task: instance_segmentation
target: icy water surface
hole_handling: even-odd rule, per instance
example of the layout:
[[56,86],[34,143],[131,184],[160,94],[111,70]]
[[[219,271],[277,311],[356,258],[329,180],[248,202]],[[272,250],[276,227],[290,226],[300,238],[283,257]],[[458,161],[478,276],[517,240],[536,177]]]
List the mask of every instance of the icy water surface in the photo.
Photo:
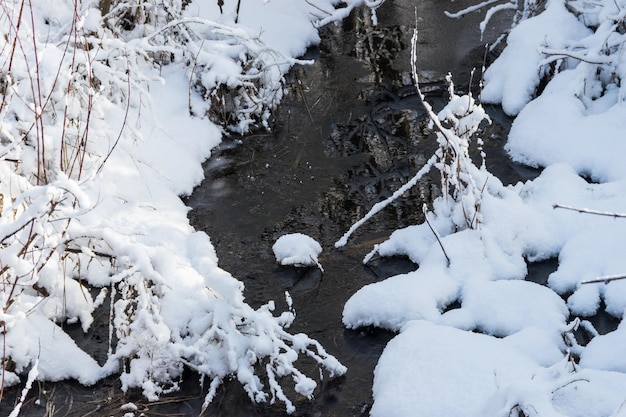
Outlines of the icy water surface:
[[[226,139],[205,165],[206,179],[187,200],[192,224],[210,235],[220,260],[220,266],[245,283],[247,302],[256,307],[272,299],[283,310],[285,290],[292,295],[297,316],[290,332],[304,332],[317,339],[349,369],[343,378],[322,381],[313,401],[297,401],[297,416],[368,416],[374,367],[383,348],[394,334],[374,329],[346,330],[341,323],[342,308],[347,299],[364,285],[417,268],[406,259],[374,259],[365,266],[361,261],[374,244],[385,239],[394,229],[420,222],[421,205],[436,193],[437,176],[429,177],[359,230],[344,249],[336,250],[333,243],[375,203],[389,196],[419,169],[435,148],[409,76],[409,45],[414,19],[414,0],[387,1],[378,11],[379,26],[373,27],[369,10],[359,9],[339,25],[330,25],[322,30],[322,43],[305,57],[315,59],[315,65],[297,67],[288,75],[287,95],[277,112],[273,132]],[[452,72],[459,88],[467,90],[472,67],[481,68],[484,52],[478,31],[479,13],[456,22],[442,15],[445,7],[460,4],[430,0],[419,3],[419,67],[427,97],[437,106],[443,104],[445,73]],[[119,406],[132,400],[145,415],[194,416],[199,412],[203,397],[196,376],[189,375],[181,392],[151,405],[135,393],[120,396],[118,380],[110,379],[88,389],[74,383],[40,384],[34,387],[21,415],[99,416],[124,415]],[[317,239],[325,249],[320,258],[324,271],[277,266],[270,247],[280,235],[299,231]],[[488,168],[507,184],[532,177],[537,173],[511,163],[501,150],[509,121],[492,108],[495,123],[483,130]],[[285,416],[281,403],[273,406],[253,405],[237,383],[227,383],[205,415],[214,416]],[[76,332],[77,342],[99,355],[103,342]],[[318,372],[314,364],[302,362],[302,370],[314,377]],[[11,389],[0,406],[0,415],[5,415],[8,399],[19,391]],[[106,317],[102,319],[103,333],[107,334]]]

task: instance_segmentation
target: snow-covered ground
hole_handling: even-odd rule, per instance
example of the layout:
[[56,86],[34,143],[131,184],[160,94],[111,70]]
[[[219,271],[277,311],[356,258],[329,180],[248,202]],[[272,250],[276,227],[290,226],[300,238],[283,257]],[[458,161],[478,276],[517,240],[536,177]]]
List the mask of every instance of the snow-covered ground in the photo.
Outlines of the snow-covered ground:
[[[87,385],[119,372],[124,389],[139,387],[150,400],[177,389],[184,366],[203,374],[210,401],[224,378],[236,377],[254,401],[278,401],[293,409],[280,384],[290,380],[298,393],[310,398],[317,383],[294,365],[298,355],[310,355],[331,375],[343,374],[347,369],[312,338],[285,330],[294,319],[292,310],[275,315],[272,301],[255,311],[244,302],[241,283],[220,267],[208,235],[191,229],[182,200],[202,178],[202,164],[227,130],[246,131],[254,124],[263,125],[282,96],[280,78],[308,46],[318,41],[317,26],[345,17],[360,1],[312,0],[243,0],[237,12],[238,2],[212,2],[164,0],[155,3],[42,1],[0,3],[0,202],[0,289],[3,384],[73,378]],[[417,271],[362,288],[345,305],[343,320],[347,327],[374,325],[400,332],[385,349],[375,372],[373,416],[483,416],[616,416],[624,413],[626,370],[624,326],[600,336],[587,319],[602,309],[621,320],[626,306],[626,280],[584,283],[597,277],[626,273],[622,252],[626,219],[582,213],[555,205],[617,213],[626,211],[626,173],[622,159],[626,114],[624,102],[624,0],[550,0],[539,15],[522,20],[511,32],[506,49],[486,73],[482,101],[501,103],[506,112],[517,116],[506,147],[514,160],[546,168],[535,181],[506,186],[467,156],[465,131],[484,117],[470,97],[456,97],[440,116],[449,122],[439,135],[441,147],[455,152],[433,156],[432,167],[446,173],[445,195],[429,205],[428,222],[398,231],[374,250],[381,255],[404,254],[420,266]],[[96,307],[110,311],[109,354],[99,363],[75,344],[59,324],[78,323],[89,332]],[[558,256],[560,265],[545,287],[525,280],[528,263]],[[583,347],[573,335],[581,327],[592,340]],[[374,9],[383,1],[364,1]],[[268,376],[264,386],[257,370]],[[109,11],[103,19],[99,6]]]

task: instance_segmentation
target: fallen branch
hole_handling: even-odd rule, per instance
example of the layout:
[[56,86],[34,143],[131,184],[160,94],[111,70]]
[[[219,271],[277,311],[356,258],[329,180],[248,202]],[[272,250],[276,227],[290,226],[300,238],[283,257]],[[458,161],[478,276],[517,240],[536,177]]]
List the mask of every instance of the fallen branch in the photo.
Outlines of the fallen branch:
[[610,275],[604,276],[589,280],[583,281],[582,280],[581,284],[606,283],[617,280],[626,279],[626,274],[621,274],[623,275]]
[[437,161],[437,156],[435,153],[418,172],[414,176],[411,180],[394,192],[391,196],[384,200],[375,204],[365,216],[354,224],[335,244],[336,249],[346,245],[349,238],[356,230],[373,216],[379,212],[415,185],[423,176],[429,172],[432,167]]
[[626,218],[626,213],[607,212],[603,211],[583,208],[579,208],[571,206],[567,206],[558,204],[554,204],[553,207],[555,209],[559,208],[574,211],[581,213],[592,214],[596,215],[612,217],[617,218]]

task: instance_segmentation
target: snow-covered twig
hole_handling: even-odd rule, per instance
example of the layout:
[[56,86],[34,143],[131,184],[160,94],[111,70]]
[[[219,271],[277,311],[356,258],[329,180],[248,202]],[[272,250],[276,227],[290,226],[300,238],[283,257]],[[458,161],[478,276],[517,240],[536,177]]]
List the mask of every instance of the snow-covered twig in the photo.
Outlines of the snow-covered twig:
[[[349,238],[359,227],[418,183],[418,181],[434,167],[441,172],[442,190],[444,200],[451,197],[454,203],[463,213],[464,223],[463,227],[474,228],[478,227],[480,220],[478,215],[481,195],[483,190],[478,188],[473,177],[479,170],[473,164],[468,152],[470,139],[477,130],[481,122],[489,119],[485,112],[474,100],[470,95],[460,97],[455,94],[451,78],[448,77],[450,101],[439,114],[435,113],[420,89],[419,78],[417,68],[417,38],[418,32],[416,28],[413,33],[411,45],[411,73],[421,103],[425,109],[430,122],[429,127],[435,130],[440,148],[431,156],[420,170],[405,184],[397,190],[388,198],[375,204],[365,216],[351,226],[349,230],[334,244],[338,248],[346,245]],[[444,127],[444,122],[450,124],[450,128]]]
[[395,200],[403,195],[404,193],[417,184],[422,177],[429,172],[437,160],[437,156],[433,155],[417,173],[405,184],[397,190],[388,198],[380,202],[376,203],[364,217],[352,225],[350,229],[335,243],[335,247],[339,248],[345,246],[349,238],[355,231],[372,217],[390,204]]
[[[507,10],[515,10],[509,30],[517,26],[520,22],[529,18],[536,14],[541,2],[540,0],[525,0],[521,7],[518,0],[510,0],[502,2],[502,0],[485,0],[466,7],[456,12],[451,12],[445,11],[446,17],[458,19],[463,17],[469,14],[486,8],[487,10],[484,17],[479,26],[482,38],[489,22],[495,14]],[[503,36],[497,39],[492,46],[492,49],[505,38],[507,34],[503,34]]]
[[38,367],[39,365],[39,358],[37,358],[32,366],[30,371],[29,371],[26,383],[23,389],[18,403],[11,412],[8,417],[18,417],[27,395],[36,379],[39,373]]
[[445,11],[446,16],[450,18],[456,18],[454,19],[460,18],[466,15],[496,3],[500,2],[502,0],[487,0],[480,3],[469,6],[459,11],[455,12],[451,12]]
[[612,281],[626,279],[626,274],[620,274],[618,275],[609,275],[596,278],[589,280],[582,281],[579,283],[584,284],[606,283],[607,283]]
[[579,213],[583,213],[596,215],[603,216],[618,218],[626,218],[626,213],[613,212],[609,212],[603,211],[584,208],[575,207],[566,205],[554,204],[553,207],[555,209],[562,209],[579,212]]

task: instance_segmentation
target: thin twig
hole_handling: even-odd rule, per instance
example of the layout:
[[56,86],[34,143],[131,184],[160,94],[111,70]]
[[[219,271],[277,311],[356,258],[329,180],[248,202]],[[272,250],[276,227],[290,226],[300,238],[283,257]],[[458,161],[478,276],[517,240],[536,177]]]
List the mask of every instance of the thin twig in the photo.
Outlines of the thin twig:
[[435,236],[438,242],[447,261],[447,266],[450,266],[450,259],[444,247],[442,242],[441,237],[431,223],[428,217],[428,210],[426,204],[423,204],[423,213],[424,211],[425,220],[431,230]]
[[423,94],[420,88],[419,79],[417,68],[417,50],[418,32],[417,28],[418,16],[417,6],[415,9],[415,18],[416,26],[413,31],[411,42],[411,74],[417,90],[417,95],[421,105],[425,108],[427,115],[432,122],[434,128],[439,131],[449,146],[449,149],[453,151],[457,156],[459,152],[451,137],[453,136],[449,129],[444,128],[439,119],[432,109],[429,103],[426,102]]
[[609,212],[597,210],[576,207],[557,204],[554,204],[553,207],[555,209],[559,208],[574,211],[581,213],[598,215],[603,216],[618,218],[626,218],[626,213]]
[[606,283],[617,280],[626,279],[626,274],[621,274],[623,275],[612,275],[602,276],[594,279],[582,281],[581,284]]
[[[6,354],[7,350],[6,341],[7,327],[5,321],[2,322],[3,333],[4,337],[3,336],[2,349],[2,356],[1,360],[2,360],[1,368],[2,372],[0,386],[0,403],[4,395],[5,383],[5,375],[7,370],[6,367],[8,363],[8,359]],[[7,309],[4,309],[5,314]]]
[[241,0],[238,0],[236,10],[235,24],[237,24],[239,19],[240,10]]
[[127,127],[127,120],[129,112],[130,104],[131,88],[130,75],[130,71],[128,71],[127,76],[127,87],[128,87],[126,108],[123,121],[122,126],[119,133],[117,138],[113,145],[109,150],[106,156],[98,168],[96,172],[100,174],[105,164],[117,146],[121,138],[124,131],[125,127]]
[[202,41],[195,56],[189,79],[188,90],[188,102],[189,114],[190,116],[194,116],[192,108],[192,102],[191,98],[192,94],[192,87],[193,77],[195,76],[195,72],[198,64],[198,59],[204,45],[204,40],[202,40]]
[[548,56],[543,62],[548,63],[564,58],[571,58],[583,62],[590,64],[599,65],[608,65],[614,63],[612,59],[605,57],[600,56],[592,58],[585,55],[570,51],[553,49],[547,48],[541,48],[540,52]]
[[321,12],[327,14],[328,16],[332,16],[332,13],[328,12],[329,11],[324,10],[318,6],[314,4],[309,0],[305,0],[306,3],[315,8]]
[[303,86],[302,85],[301,81],[298,77],[297,82],[302,98],[309,117],[312,123],[314,123],[314,120],[311,112],[311,108],[308,104],[308,102],[305,95]]

